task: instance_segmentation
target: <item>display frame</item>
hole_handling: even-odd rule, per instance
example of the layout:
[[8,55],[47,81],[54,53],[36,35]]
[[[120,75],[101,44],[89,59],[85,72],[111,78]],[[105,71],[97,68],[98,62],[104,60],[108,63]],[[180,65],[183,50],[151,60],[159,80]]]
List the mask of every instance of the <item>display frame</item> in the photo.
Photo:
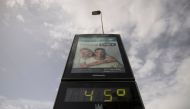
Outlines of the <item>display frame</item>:
[[[62,78],[62,80],[106,80],[134,80],[134,77],[130,64],[126,53],[120,36],[119,34],[76,34],[73,41],[69,55],[67,61],[64,72]],[[125,72],[121,72],[107,73],[71,73],[73,65],[75,55],[78,43],[80,37],[115,37],[117,41],[118,45],[118,46],[122,60],[124,66]]]
[[[65,81],[61,83],[60,86],[57,96],[56,101],[54,105],[54,109],[62,109],[64,106],[64,109],[79,109],[77,108],[84,109],[96,109],[95,107],[98,103],[98,105],[102,105],[103,107],[99,109],[102,109],[139,109],[145,109],[137,86],[135,82],[127,81],[114,81],[110,82],[100,81]],[[112,87],[116,88],[125,87],[130,88],[131,92],[131,97],[132,97],[131,101],[123,102],[65,102],[65,100],[66,88],[79,88],[83,87],[88,88],[94,87],[92,88],[99,88]]]

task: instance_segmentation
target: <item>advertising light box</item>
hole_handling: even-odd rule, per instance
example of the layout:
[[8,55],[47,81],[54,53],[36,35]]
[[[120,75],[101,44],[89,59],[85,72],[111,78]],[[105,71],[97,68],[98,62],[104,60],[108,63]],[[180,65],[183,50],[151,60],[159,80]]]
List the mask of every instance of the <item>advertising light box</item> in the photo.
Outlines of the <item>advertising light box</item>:
[[79,35],[75,35],[75,36],[71,49],[69,56],[64,73],[62,79],[134,79],[132,71],[124,48],[121,40],[120,35],[114,34],[81,34]]

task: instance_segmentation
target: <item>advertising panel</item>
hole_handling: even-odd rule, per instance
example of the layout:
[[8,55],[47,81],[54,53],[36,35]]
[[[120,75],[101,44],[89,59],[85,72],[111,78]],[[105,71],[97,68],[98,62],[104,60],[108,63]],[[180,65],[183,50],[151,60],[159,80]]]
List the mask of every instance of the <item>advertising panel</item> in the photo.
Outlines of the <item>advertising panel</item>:
[[79,37],[79,38],[75,54],[74,59],[73,65],[71,73],[90,73],[88,72],[97,73],[104,73],[109,72],[107,73],[114,72],[125,72],[123,63],[119,49],[118,44],[116,37]]

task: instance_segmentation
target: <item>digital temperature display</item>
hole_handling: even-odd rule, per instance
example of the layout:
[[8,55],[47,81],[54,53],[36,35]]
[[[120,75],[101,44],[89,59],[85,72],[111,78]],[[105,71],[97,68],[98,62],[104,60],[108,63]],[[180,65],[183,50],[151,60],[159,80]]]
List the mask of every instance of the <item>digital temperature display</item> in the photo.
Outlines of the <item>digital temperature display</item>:
[[116,102],[129,101],[131,97],[131,94],[129,88],[68,88],[66,89],[65,102]]
[[57,101],[54,106],[54,109],[144,109],[137,87],[135,82],[127,81],[100,81],[62,81],[62,82],[59,89],[58,95],[56,99]]

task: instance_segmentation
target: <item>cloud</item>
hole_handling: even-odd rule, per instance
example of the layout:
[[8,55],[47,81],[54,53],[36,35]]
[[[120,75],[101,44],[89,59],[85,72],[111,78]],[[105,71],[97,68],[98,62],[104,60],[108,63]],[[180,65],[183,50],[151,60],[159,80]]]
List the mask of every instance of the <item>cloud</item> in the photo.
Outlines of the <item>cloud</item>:
[[16,17],[18,20],[24,23],[25,21],[22,15],[18,14]]
[[52,109],[53,107],[53,106],[52,102],[44,101],[29,100],[23,99],[10,99],[3,96],[0,96],[0,108],[3,109]]
[[[172,78],[175,80],[176,80],[176,84],[174,86],[170,87],[166,87],[164,88],[168,88],[163,90],[168,90],[167,94],[166,94],[163,96],[157,96],[157,98],[151,101],[147,104],[147,109],[153,109],[151,108],[158,109],[188,109],[190,108],[190,104],[188,103],[190,95],[189,96],[190,88],[190,81],[189,83],[190,76],[190,72],[189,74],[190,68],[189,69],[190,63],[190,57],[189,57],[184,60],[183,60],[178,69],[176,73],[176,77]],[[155,88],[157,88],[156,86]]]
[[[187,0],[149,0],[145,1],[133,0],[103,0],[105,1],[99,0],[94,1],[84,0],[73,1],[71,0],[33,0],[29,1],[21,0],[6,0],[7,9],[2,15],[1,20],[9,25],[7,29],[3,24],[1,28],[3,36],[12,36],[10,39],[15,38],[13,42],[18,41],[19,45],[22,38],[26,43],[37,48],[30,48],[30,51],[35,52],[40,55],[48,58],[46,63],[43,60],[43,65],[49,63],[49,59],[56,60],[57,63],[53,63],[54,69],[52,67],[52,72],[57,70],[57,66],[63,69],[66,62],[73,38],[75,34],[80,34],[101,33],[100,16],[92,16],[91,11],[99,9],[103,12],[103,18],[105,30],[105,33],[114,33],[121,34],[130,62],[144,102],[147,108],[150,109],[154,108],[161,109],[180,108],[185,109],[189,106],[187,102],[188,88],[190,78],[187,71],[189,71],[187,65],[189,65],[189,61],[190,49],[190,35],[189,31],[190,27],[190,16],[189,12],[190,8],[190,2]],[[20,22],[25,22],[24,26],[15,22],[15,16]],[[10,42],[8,39],[0,43],[0,44]],[[7,46],[0,46],[1,47],[6,47],[6,50],[12,51]],[[14,34],[12,35],[8,34],[11,29]],[[16,53],[10,53],[6,51],[4,54],[8,53],[16,55]],[[2,64],[7,68],[11,68],[9,66]],[[7,57],[3,59],[11,59]],[[20,36],[27,36],[25,37],[18,37]],[[44,73],[48,76],[47,72]],[[25,7],[23,8],[17,8],[19,7]],[[179,98],[181,102],[178,102]]]
[[15,6],[24,6],[25,2],[25,0],[7,0],[6,5],[12,8]]
[[153,68],[154,70],[156,66],[154,62],[155,61],[149,60],[147,59],[145,63],[141,68],[142,69],[139,69],[137,76],[141,78],[148,77],[153,73],[154,73]]
[[128,58],[130,58],[131,68],[132,66],[133,70],[137,70],[141,68],[142,68],[143,64],[143,61],[137,57],[136,56],[132,56]]

